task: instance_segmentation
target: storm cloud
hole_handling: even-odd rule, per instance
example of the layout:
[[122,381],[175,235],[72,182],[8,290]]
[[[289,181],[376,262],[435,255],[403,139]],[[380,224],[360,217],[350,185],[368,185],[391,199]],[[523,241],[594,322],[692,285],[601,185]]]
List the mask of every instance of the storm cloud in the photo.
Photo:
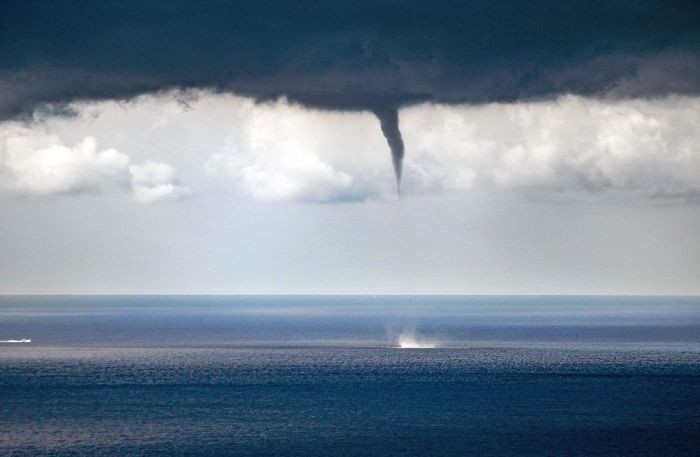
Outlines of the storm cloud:
[[316,109],[375,112],[392,153],[397,186],[401,180],[403,145],[398,123],[398,108],[419,103],[466,104],[551,100],[565,94],[612,98],[644,98],[700,94],[700,7],[696,1],[567,2],[553,1],[531,2],[306,1],[174,2],[104,1],[8,1],[0,5],[0,120],[72,113],[71,102],[131,98],[141,94],[173,90],[227,92],[263,101],[282,98]]
[[0,118],[7,119],[41,110],[62,113],[67,103],[77,100],[122,99],[157,90],[197,88],[227,91],[261,100],[283,97],[310,107],[335,110],[388,110],[420,102],[461,103],[507,102],[553,97],[563,93],[618,97],[650,97],[671,94],[696,94],[700,92],[700,8],[696,1],[660,2],[486,2],[312,1],[170,2],[6,1],[0,7]]

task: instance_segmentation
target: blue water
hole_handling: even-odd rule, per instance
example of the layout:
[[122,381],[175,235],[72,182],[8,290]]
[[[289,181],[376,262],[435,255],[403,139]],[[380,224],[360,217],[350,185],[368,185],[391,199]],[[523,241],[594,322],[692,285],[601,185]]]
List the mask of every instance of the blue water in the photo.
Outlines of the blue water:
[[[132,455],[136,456],[295,455],[301,456],[342,455],[514,455],[700,455],[700,297],[52,297],[0,297],[0,340],[31,338],[31,344],[0,344],[0,455]],[[403,340],[433,349],[398,349]]]

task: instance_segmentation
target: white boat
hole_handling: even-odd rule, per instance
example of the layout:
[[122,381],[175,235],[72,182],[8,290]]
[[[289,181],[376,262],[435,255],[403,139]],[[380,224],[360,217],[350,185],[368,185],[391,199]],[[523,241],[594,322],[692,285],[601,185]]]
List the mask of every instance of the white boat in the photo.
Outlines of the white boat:
[[13,340],[0,340],[0,343],[31,343],[31,339],[21,338],[23,339]]

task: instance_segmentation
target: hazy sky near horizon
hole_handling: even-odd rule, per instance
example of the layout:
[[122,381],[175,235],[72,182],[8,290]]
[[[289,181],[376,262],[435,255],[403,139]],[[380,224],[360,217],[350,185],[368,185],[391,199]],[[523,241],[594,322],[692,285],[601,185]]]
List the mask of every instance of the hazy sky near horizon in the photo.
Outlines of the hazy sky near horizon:
[[424,104],[402,109],[399,114],[407,150],[401,199],[397,197],[389,152],[375,117],[368,113],[319,111],[281,100],[262,104],[235,95],[171,92],[124,102],[75,103],[76,117],[50,117],[32,122],[6,122],[0,125],[0,209],[3,215],[0,243],[0,293],[546,293],[700,294],[700,236],[700,97],[672,97],[650,100],[609,100],[570,96],[542,102],[453,106]]
[[[0,293],[229,293],[700,294],[700,8],[695,0],[493,2],[373,0],[283,0],[171,2],[6,0],[0,3]],[[401,177],[401,198],[394,175]]]

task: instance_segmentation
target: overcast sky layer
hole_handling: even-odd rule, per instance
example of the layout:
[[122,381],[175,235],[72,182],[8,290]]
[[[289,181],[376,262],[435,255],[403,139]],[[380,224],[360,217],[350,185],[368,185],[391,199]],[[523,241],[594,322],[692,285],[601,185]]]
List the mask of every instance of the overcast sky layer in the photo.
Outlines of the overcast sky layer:
[[700,294],[700,289],[700,13],[697,1],[543,2],[286,1],[186,2],[8,0],[0,3],[0,293],[413,293]]
[[396,108],[418,102],[473,103],[551,98],[565,93],[618,97],[642,97],[700,93],[700,9],[695,1],[467,1],[339,0],[328,1],[300,0],[166,2],[5,0],[0,7],[0,118],[31,114],[37,107],[65,113],[65,102],[83,99],[114,99],[171,88],[213,89],[245,95],[260,100],[284,96],[309,106],[340,110],[364,110]]

